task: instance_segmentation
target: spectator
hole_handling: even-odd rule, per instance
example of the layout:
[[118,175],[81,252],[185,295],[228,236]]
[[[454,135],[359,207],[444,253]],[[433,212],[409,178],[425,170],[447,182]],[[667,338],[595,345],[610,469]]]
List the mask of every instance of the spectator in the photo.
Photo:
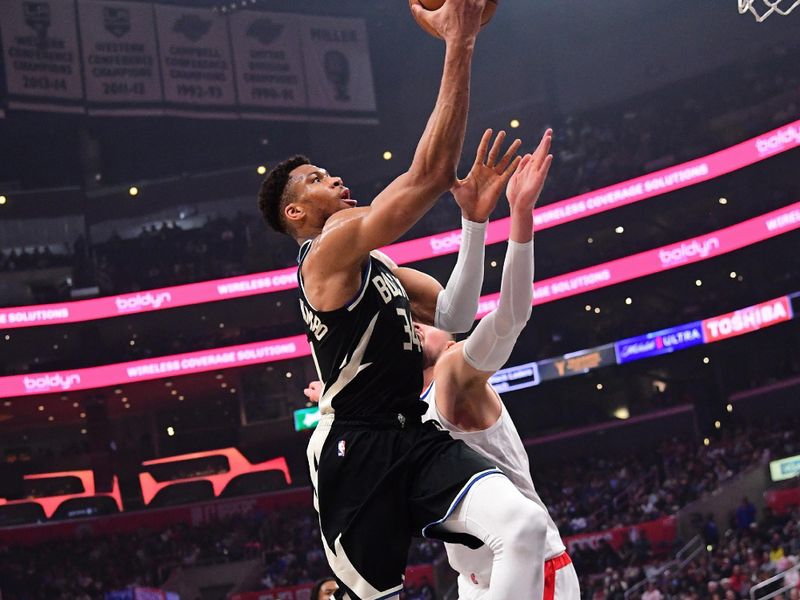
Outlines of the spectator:
[[744,497],[740,505],[737,509],[735,514],[736,526],[741,531],[747,530],[755,520],[756,516],[756,507],[749,501],[747,497]]
[[333,577],[325,577],[318,580],[311,589],[310,596],[309,595],[310,600],[328,600],[333,597],[334,594],[338,588],[338,585]]

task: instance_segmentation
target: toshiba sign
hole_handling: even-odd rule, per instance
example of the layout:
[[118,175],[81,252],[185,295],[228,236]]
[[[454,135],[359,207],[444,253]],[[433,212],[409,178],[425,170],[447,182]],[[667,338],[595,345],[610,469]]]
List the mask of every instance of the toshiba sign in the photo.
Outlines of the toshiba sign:
[[748,333],[792,319],[791,303],[788,296],[772,300],[730,313],[702,321],[706,343],[719,341],[729,338]]

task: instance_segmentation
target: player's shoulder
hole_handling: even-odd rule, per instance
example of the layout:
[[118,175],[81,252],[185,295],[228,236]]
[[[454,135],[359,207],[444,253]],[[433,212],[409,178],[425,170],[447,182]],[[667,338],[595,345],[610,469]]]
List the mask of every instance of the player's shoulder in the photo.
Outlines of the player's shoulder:
[[393,261],[390,257],[380,250],[373,250],[370,252],[370,256],[378,261],[388,268],[393,271],[398,268],[397,263]]

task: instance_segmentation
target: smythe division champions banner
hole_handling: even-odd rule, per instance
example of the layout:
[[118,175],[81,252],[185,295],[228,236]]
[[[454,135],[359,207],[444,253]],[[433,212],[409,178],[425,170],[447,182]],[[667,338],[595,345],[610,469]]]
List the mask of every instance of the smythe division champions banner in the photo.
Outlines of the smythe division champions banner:
[[0,5],[0,30],[6,81],[6,104],[12,109],[127,115],[159,114],[214,118],[248,118],[286,120],[314,120],[377,123],[376,107],[365,21],[358,18],[337,18],[243,10],[224,15],[205,7],[170,5],[119,0],[1,0]]

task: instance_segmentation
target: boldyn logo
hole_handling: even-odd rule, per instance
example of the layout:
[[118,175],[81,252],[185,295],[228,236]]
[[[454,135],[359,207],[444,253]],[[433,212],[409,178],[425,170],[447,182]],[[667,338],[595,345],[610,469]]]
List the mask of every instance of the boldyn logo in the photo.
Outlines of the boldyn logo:
[[79,374],[62,375],[58,372],[53,374],[49,374],[37,376],[25,376],[23,380],[25,391],[29,393],[51,391],[56,389],[63,390],[69,390],[75,385],[81,384],[81,378]]
[[792,147],[800,145],[800,128],[794,124],[785,128],[777,130],[775,133],[769,136],[758,138],[755,143],[757,150],[761,156],[768,155],[780,152]]
[[462,236],[460,231],[450,233],[449,235],[438,237],[430,237],[430,244],[432,251],[436,254],[445,253],[458,250],[461,244],[461,240]]
[[659,258],[663,268],[686,262],[698,258],[702,259],[706,258],[713,252],[719,250],[720,246],[720,240],[716,237],[711,237],[704,240],[699,240],[695,239],[690,242],[683,242],[675,246],[668,248],[659,250]]
[[157,294],[149,292],[128,296],[120,296],[115,299],[115,303],[119,313],[151,309],[159,309],[164,304],[172,301],[171,293],[167,292],[161,292]]

